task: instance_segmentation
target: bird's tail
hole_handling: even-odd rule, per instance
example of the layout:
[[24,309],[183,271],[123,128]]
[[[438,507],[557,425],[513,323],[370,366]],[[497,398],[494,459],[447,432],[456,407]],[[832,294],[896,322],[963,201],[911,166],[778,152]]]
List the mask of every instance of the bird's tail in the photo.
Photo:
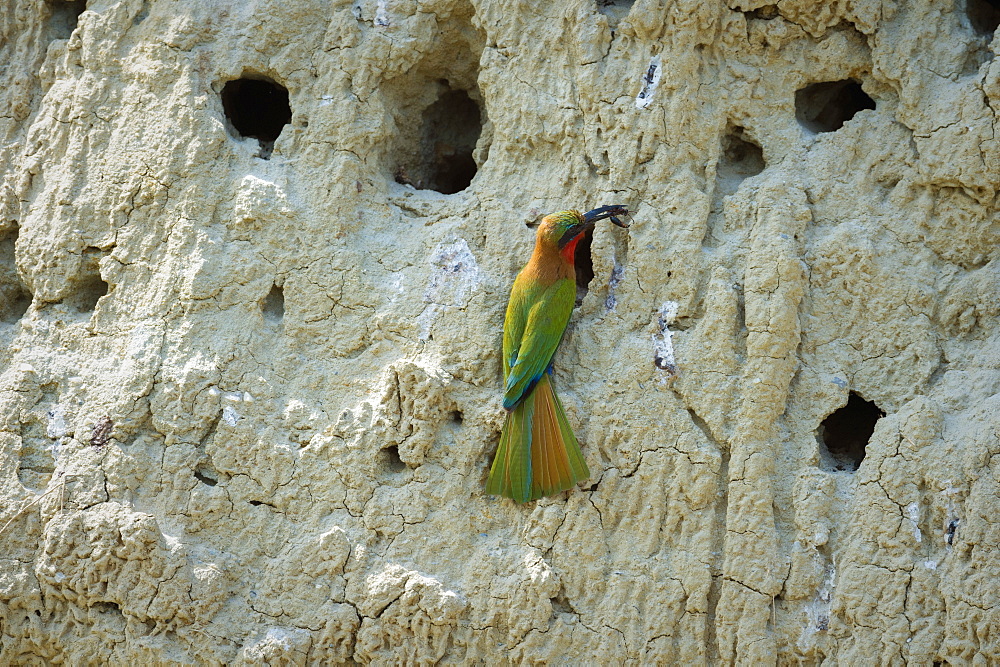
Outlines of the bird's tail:
[[554,392],[548,373],[544,373],[530,394],[508,414],[502,431],[499,445],[486,486],[486,493],[508,497],[518,502],[524,502],[560,492],[589,477],[589,471],[558,397]]

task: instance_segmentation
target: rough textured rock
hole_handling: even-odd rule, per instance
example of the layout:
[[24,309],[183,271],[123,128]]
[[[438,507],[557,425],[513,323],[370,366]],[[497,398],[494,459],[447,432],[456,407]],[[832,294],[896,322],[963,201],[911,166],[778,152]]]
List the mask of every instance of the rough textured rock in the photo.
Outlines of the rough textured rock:
[[[789,0],[500,2],[485,0],[293,0],[224,4],[183,0],[1,0],[0,5],[0,633],[0,663],[98,664],[488,663],[997,663],[1000,659],[1000,229],[997,215],[999,64],[993,10],[982,0],[851,1]],[[482,493],[502,420],[498,351],[507,290],[534,241],[525,223],[548,211],[626,203],[636,211],[630,231],[600,226],[588,247],[594,274],[557,357],[556,381],[594,477],[574,491],[521,506]],[[273,143],[226,120],[221,91],[241,75],[287,88],[291,119]],[[857,471],[830,447],[824,422],[854,396],[881,411]]]

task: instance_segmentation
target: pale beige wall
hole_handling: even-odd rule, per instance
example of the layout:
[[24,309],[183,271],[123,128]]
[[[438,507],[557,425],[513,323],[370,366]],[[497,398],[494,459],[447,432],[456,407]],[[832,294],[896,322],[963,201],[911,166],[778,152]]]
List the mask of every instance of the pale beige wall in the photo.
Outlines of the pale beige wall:
[[[202,0],[89,0],[74,30],[72,5],[55,0],[0,0],[0,565],[0,663],[61,659],[70,664],[395,662],[601,664],[705,663],[984,664],[1000,662],[1000,285],[996,204],[998,75],[989,35],[970,24],[965,2],[678,0],[523,2],[424,0],[206,2]],[[524,223],[544,212],[612,203],[635,210],[630,231],[600,225],[592,243],[593,279],[556,358],[556,382],[594,477],[575,491],[521,506],[482,494],[502,418],[498,351],[507,292],[534,239]],[[452,196],[415,188],[431,168],[424,111],[449,87],[465,91],[484,110],[472,186]],[[242,73],[270,77],[289,89],[292,118],[265,161],[255,139],[236,139],[224,118],[220,89]],[[833,470],[818,441],[820,425],[853,391],[884,410],[858,471]],[[796,91],[814,82],[856,79],[875,103],[835,131],[813,134],[796,119]],[[284,315],[268,297],[277,285]]]

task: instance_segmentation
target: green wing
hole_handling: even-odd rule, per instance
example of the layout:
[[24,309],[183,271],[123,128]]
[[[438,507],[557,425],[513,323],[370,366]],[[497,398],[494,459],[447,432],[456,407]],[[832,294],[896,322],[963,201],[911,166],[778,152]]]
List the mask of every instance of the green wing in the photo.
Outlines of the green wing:
[[546,370],[567,326],[575,302],[576,290],[575,280],[561,279],[547,287],[538,284],[526,285],[519,274],[512,291],[504,326],[504,367],[506,383],[503,406],[510,411]]

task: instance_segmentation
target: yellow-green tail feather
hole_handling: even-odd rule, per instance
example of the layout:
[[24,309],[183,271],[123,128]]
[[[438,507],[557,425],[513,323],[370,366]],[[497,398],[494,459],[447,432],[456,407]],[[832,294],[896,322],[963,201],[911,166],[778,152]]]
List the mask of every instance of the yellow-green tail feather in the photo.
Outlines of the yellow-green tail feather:
[[511,498],[519,503],[558,493],[589,477],[589,471],[574,434],[567,420],[561,404],[546,372],[528,396],[508,414],[486,486],[487,493]]

